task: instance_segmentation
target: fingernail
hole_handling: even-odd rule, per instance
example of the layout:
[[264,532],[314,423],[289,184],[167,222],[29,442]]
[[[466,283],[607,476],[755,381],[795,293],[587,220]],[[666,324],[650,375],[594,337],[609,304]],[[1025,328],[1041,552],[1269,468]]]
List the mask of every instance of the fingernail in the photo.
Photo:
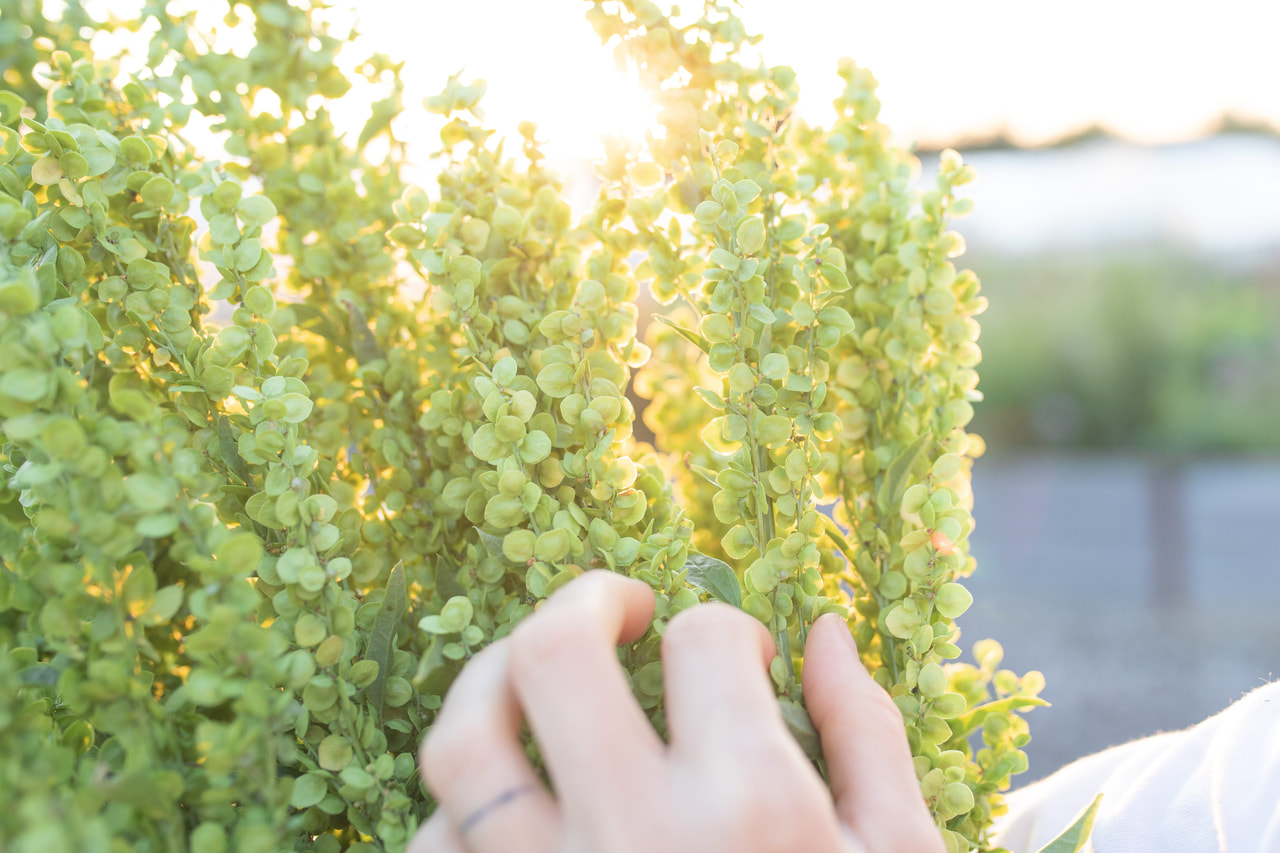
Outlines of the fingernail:
[[844,620],[837,614],[833,613],[823,614],[819,621],[827,619],[833,623],[833,629],[839,636],[848,649],[856,659],[857,655],[856,645],[853,639],[852,634]]

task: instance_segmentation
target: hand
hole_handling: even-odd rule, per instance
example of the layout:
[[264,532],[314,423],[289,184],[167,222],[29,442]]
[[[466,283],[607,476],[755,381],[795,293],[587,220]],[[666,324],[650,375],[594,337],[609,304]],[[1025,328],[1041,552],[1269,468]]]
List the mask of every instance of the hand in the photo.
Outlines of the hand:
[[[684,611],[670,621],[662,641],[669,744],[662,743],[632,696],[613,647],[640,638],[652,618],[654,598],[647,585],[606,571],[593,571],[567,585],[510,635],[477,655],[460,674],[420,751],[425,783],[441,805],[411,842],[409,853],[688,853],[699,851],[843,853],[941,853],[945,847],[923,803],[898,709],[861,666],[847,628],[834,614],[818,619],[809,635],[802,681],[808,708],[822,741],[831,781],[830,793],[784,727],[766,670],[775,648],[762,624],[738,610],[714,602]],[[555,796],[539,781],[518,739],[523,719],[528,722],[550,772]]]

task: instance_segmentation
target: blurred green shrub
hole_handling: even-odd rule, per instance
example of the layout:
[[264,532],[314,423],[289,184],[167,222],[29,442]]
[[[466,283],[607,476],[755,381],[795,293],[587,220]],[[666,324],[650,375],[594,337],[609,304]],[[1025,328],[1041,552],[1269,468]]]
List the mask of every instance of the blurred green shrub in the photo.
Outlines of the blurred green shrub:
[[1063,447],[1128,449],[1173,453],[1275,451],[1280,439],[1280,270],[1233,271],[1169,247],[1085,256],[1044,255],[1018,258],[986,255],[977,260],[992,307],[983,317],[982,403],[976,407],[975,429],[995,447]]

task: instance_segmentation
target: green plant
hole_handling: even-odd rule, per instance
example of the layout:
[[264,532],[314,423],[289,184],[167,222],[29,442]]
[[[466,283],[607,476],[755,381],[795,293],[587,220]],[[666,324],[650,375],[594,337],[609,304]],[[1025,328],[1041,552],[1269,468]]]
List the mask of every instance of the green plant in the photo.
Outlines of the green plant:
[[1160,249],[1119,251],[1087,258],[1044,255],[1021,259],[986,257],[982,265],[994,308],[984,319],[983,407],[977,420],[983,432],[1001,450],[1022,445],[1119,448],[1167,454],[1266,452],[1274,450],[1280,419],[1280,384],[1272,368],[1278,349],[1275,320],[1280,310],[1266,270],[1235,271],[1218,268],[1186,253]]
[[[166,3],[149,2],[148,74],[126,82],[76,38],[87,27],[137,29],[134,23],[48,22],[5,0],[0,36],[29,44],[2,73],[14,91],[0,93],[0,403],[6,485],[0,499],[0,786],[8,802],[0,828],[15,850],[400,850],[432,805],[418,783],[414,753],[452,679],[474,650],[505,634],[542,599],[589,567],[624,572],[652,584],[659,604],[653,629],[620,654],[640,700],[662,730],[658,642],[667,619],[709,593],[741,606],[772,628],[780,653],[771,670],[788,720],[816,757],[796,678],[806,627],[824,611],[845,614],[869,665],[903,710],[924,794],[953,851],[987,847],[986,832],[1029,736],[1018,710],[1037,703],[1041,677],[998,670],[999,646],[976,644],[977,666],[959,665],[954,620],[967,606],[968,467],[983,445],[964,431],[976,382],[978,279],[949,262],[964,245],[945,225],[967,205],[951,194],[972,172],[948,154],[933,191],[912,192],[913,157],[888,143],[870,73],[845,61],[838,122],[827,131],[792,118],[798,91],[791,70],[745,64],[749,38],[729,8],[708,3],[702,16],[679,27],[646,0],[589,4],[588,17],[604,41],[616,40],[661,103],[661,124],[643,150],[611,145],[596,206],[576,224],[528,123],[515,159],[481,122],[482,84],[454,80],[425,106],[444,117],[437,189],[406,187],[392,118],[400,112],[400,65],[371,54],[355,67],[385,93],[354,145],[334,132],[326,105],[349,90],[334,61],[345,40],[325,30],[319,3],[241,2],[227,21],[252,25],[255,46],[243,55],[216,49]],[[672,312],[647,346],[636,339],[637,294],[643,281]],[[659,449],[636,443],[627,390],[638,367]],[[197,150],[183,133],[194,115],[227,138],[218,161]]]

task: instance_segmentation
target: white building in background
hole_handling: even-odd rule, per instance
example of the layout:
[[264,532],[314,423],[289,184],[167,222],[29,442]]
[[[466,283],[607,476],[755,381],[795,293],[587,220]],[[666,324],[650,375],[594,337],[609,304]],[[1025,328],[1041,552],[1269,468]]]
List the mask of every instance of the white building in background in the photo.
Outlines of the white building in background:
[[[1100,139],[1057,149],[975,151],[964,158],[976,168],[979,180],[964,189],[976,202],[975,212],[957,225],[971,249],[1022,254],[1163,244],[1184,247],[1222,262],[1252,265],[1280,259],[1280,137],[1233,132],[1194,142],[1157,146],[1143,146],[1112,139]],[[936,169],[937,157],[925,157],[922,164],[926,181]]]

